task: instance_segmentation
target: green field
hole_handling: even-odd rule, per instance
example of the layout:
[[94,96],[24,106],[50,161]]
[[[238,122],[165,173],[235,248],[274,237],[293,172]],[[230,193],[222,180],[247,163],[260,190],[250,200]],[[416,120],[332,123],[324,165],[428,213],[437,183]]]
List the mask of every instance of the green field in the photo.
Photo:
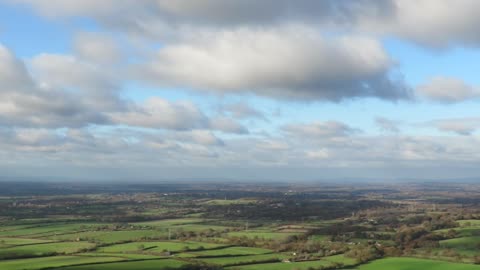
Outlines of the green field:
[[242,266],[234,266],[226,269],[257,270],[307,270],[310,268],[314,268],[332,266],[334,263],[324,260],[320,260],[318,261],[293,262],[264,263],[266,264],[254,264]]
[[470,237],[463,237],[446,240],[440,241],[440,243],[441,247],[465,250],[473,250],[477,249],[480,254],[480,236],[472,236]]
[[187,264],[187,263],[181,261],[169,259],[161,259],[159,260],[152,260],[138,261],[115,263],[95,264],[91,265],[77,266],[61,268],[57,270],[154,270],[173,269],[181,267]]
[[121,252],[140,252],[138,251],[147,252],[159,252],[166,251],[175,252],[191,250],[204,249],[217,248],[223,245],[207,243],[187,241],[183,242],[177,241],[160,241],[158,242],[138,242],[122,244],[104,247],[98,249],[99,252],[110,252],[114,253]]
[[105,262],[111,262],[124,260],[122,258],[114,257],[97,257],[75,256],[56,256],[54,257],[48,257],[28,259],[8,260],[4,261],[0,261],[0,269],[5,270],[33,270],[49,268],[83,264],[87,264]]
[[456,221],[461,225],[459,226],[473,227],[477,226],[480,227],[480,220],[458,220],[460,221]]
[[[476,209],[457,208],[452,204],[452,211],[424,214],[418,209],[406,209],[404,204],[374,202],[371,191],[352,203],[349,192],[344,198],[332,200],[328,191],[316,198],[312,194],[291,192],[283,193],[273,192],[269,199],[236,196],[231,200],[217,200],[223,197],[224,190],[201,190],[195,194],[188,190],[187,195],[158,193],[116,193],[101,195],[72,196],[70,202],[68,197],[38,196],[14,199],[23,203],[14,206],[9,202],[0,209],[0,270],[208,270],[332,270],[336,269],[379,270],[480,270],[480,265],[474,265],[480,261],[480,212]],[[337,211],[342,212],[349,200],[351,211],[343,213],[343,218],[335,216]],[[65,213],[66,206],[74,209],[70,215]],[[367,205],[363,210],[355,211],[363,204]],[[429,201],[424,208],[432,208]],[[415,208],[422,203],[415,202]]]
[[28,257],[46,256],[52,254],[70,254],[78,252],[82,250],[91,248],[95,246],[94,244],[86,242],[60,242],[56,243],[50,243],[31,245],[18,246],[7,248],[0,249],[0,258],[12,258],[23,257],[30,256]]
[[206,220],[195,218],[184,218],[180,219],[168,219],[151,221],[130,223],[130,224],[138,226],[146,226],[165,227],[173,226],[175,225],[192,224],[204,222]]
[[[251,264],[240,266],[234,266],[227,268],[232,270],[236,269],[247,270],[306,270],[313,268],[328,267],[334,267],[351,266],[355,264],[355,260],[347,258],[342,255],[336,255],[332,256],[326,257],[321,260],[306,261],[296,262],[287,262],[265,263]],[[281,257],[282,259],[289,258],[285,256],[286,257]]]
[[33,226],[31,225],[26,227],[24,226],[18,229],[12,229],[4,231],[0,231],[0,236],[6,236],[10,237],[19,236],[33,237],[53,235],[85,230],[93,226],[86,224],[57,224],[55,225],[45,225]]
[[238,199],[236,200],[211,200],[204,202],[204,204],[209,205],[224,205],[241,204],[247,204],[254,203],[258,200],[254,199]]
[[361,270],[480,270],[480,265],[473,265],[467,264],[438,261],[421,259],[411,258],[387,258],[374,261],[368,264],[360,266],[358,269]]
[[62,235],[58,235],[46,237],[46,239],[65,241],[74,241],[78,239],[88,241],[92,241],[109,244],[114,243],[118,243],[127,241],[144,240],[149,239],[166,238],[168,234],[167,232],[154,230],[127,230],[123,231],[92,231],[66,234]]
[[297,233],[283,233],[279,232],[261,231],[244,231],[240,232],[234,232],[228,233],[228,236],[233,237],[241,237],[254,238],[270,240],[270,239],[279,240],[283,240],[289,237],[290,236],[297,235]]
[[16,246],[21,245],[27,245],[44,243],[52,242],[49,240],[36,239],[22,238],[8,238],[4,237],[6,238],[0,238],[0,247]]
[[280,261],[289,258],[289,256],[283,254],[276,253],[272,254],[253,255],[243,256],[221,257],[212,258],[198,259],[200,261],[210,264],[214,264],[223,266],[227,266],[243,264],[260,263],[267,262]]
[[200,251],[192,253],[193,254],[197,256],[213,257],[214,256],[223,256],[244,255],[257,255],[262,254],[271,253],[274,251],[267,249],[262,248],[242,247],[229,247],[227,248],[210,250],[204,251]]

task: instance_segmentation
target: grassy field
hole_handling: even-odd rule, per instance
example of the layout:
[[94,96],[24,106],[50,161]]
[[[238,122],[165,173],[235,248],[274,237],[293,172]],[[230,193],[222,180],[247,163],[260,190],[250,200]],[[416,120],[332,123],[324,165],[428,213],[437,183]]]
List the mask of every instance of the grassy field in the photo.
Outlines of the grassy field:
[[37,237],[68,233],[79,231],[92,229],[98,227],[94,224],[84,224],[78,223],[76,224],[65,224],[43,225],[37,225],[21,226],[17,229],[11,229],[3,231],[0,231],[0,237],[12,237],[16,236]]
[[346,257],[342,254],[340,255],[329,256],[322,259],[324,260],[335,263],[340,263],[344,265],[345,266],[349,266],[354,265],[357,263],[355,259],[350,258]]
[[94,247],[95,245],[91,243],[85,242],[59,242],[57,243],[50,243],[31,245],[19,246],[7,248],[0,249],[0,258],[14,258],[23,257],[30,256],[28,257],[44,256],[52,254],[70,254],[78,252],[84,249],[88,249]]
[[76,266],[70,267],[60,268],[57,270],[154,270],[173,269],[181,267],[187,264],[181,261],[169,259],[161,259],[159,260],[152,260],[138,261],[115,263],[96,264],[90,265]]
[[259,264],[255,264],[240,266],[234,266],[226,269],[255,270],[306,270],[312,267],[313,268],[332,266],[334,264],[326,260],[319,260],[317,261],[293,262],[292,263],[288,262],[269,263]]
[[150,254],[134,253],[114,253],[88,252],[86,253],[82,253],[76,254],[76,256],[97,257],[116,257],[127,260],[137,260],[156,259],[160,259],[165,257],[163,256]]
[[110,252],[114,253],[123,252],[136,252],[140,251],[147,252],[161,252],[165,250],[167,251],[174,252],[184,251],[191,250],[204,249],[217,248],[223,246],[219,244],[215,244],[200,242],[184,241],[186,242],[176,241],[160,241],[158,242],[136,242],[116,245],[105,247],[98,249],[99,252]]
[[278,261],[289,258],[289,256],[283,254],[276,253],[272,254],[252,255],[244,256],[222,257],[211,258],[197,259],[200,261],[210,264],[225,266],[229,266],[242,264],[259,263]]
[[76,233],[65,234],[46,237],[48,239],[54,240],[69,241],[73,241],[78,239],[90,241],[89,240],[108,244],[139,240],[153,239],[161,237],[167,237],[168,233],[164,231],[152,230],[126,230],[122,231],[91,231]]
[[138,226],[145,226],[166,227],[173,226],[175,225],[192,224],[204,222],[206,220],[195,218],[185,218],[181,219],[169,219],[150,221],[146,222],[142,222],[130,223],[130,224]]
[[120,261],[124,259],[117,257],[98,257],[76,256],[57,256],[53,257],[48,257],[27,259],[9,260],[4,261],[0,261],[0,269],[5,270],[33,270],[74,265],[108,262]]
[[224,256],[245,255],[257,255],[262,254],[271,253],[274,251],[267,249],[260,248],[246,247],[229,247],[227,248],[210,250],[204,251],[200,251],[192,253],[193,254],[197,256],[207,256],[211,257],[216,256]]
[[243,237],[252,238],[267,239],[283,240],[289,237],[290,236],[297,235],[297,233],[283,233],[279,232],[263,231],[244,231],[240,232],[234,232],[228,233],[228,236],[233,237]]
[[474,226],[480,227],[480,220],[458,220],[460,221],[456,221],[461,225],[459,226],[473,227],[471,226],[476,227]]
[[480,265],[476,265],[456,263],[447,262],[430,260],[411,258],[387,258],[374,261],[368,264],[360,266],[358,269],[361,270],[480,270]]
[[258,200],[254,199],[238,199],[236,200],[211,200],[204,202],[204,204],[209,205],[225,205],[242,204],[247,204],[254,203]]
[[478,249],[479,254],[480,252],[480,236],[471,236],[469,237],[463,237],[446,240],[440,241],[440,246],[444,248],[460,249],[465,250],[474,250]]
[[5,247],[23,245],[27,245],[44,243],[52,242],[49,240],[36,239],[22,238],[10,238],[4,237],[6,238],[0,238],[0,247]]
[[[226,268],[232,270],[236,269],[243,270],[302,270],[307,270],[313,268],[328,267],[332,267],[336,265],[351,266],[355,264],[355,260],[347,258],[342,255],[336,255],[332,256],[326,257],[321,260],[308,261],[296,262],[286,262],[264,263],[252,264],[237,266],[233,266]],[[280,259],[288,258],[288,256],[284,256],[280,255]],[[273,258],[274,254],[271,254]]]
[[[457,237],[479,236],[480,236],[480,226],[469,226],[467,227],[461,227],[453,228],[454,232],[455,230],[457,234]],[[438,230],[435,232],[440,233],[449,233],[447,232],[451,229],[444,229],[442,230]]]

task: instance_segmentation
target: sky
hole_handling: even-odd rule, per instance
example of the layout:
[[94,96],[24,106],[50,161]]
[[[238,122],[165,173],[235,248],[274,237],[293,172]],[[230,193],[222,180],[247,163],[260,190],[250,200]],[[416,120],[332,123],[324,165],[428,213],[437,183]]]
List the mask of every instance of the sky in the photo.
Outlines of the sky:
[[0,177],[77,180],[145,180],[214,179],[255,181],[260,180],[340,180],[371,179],[388,181],[407,179],[476,179],[480,174],[480,120],[479,107],[480,33],[479,0],[215,0],[0,0]]

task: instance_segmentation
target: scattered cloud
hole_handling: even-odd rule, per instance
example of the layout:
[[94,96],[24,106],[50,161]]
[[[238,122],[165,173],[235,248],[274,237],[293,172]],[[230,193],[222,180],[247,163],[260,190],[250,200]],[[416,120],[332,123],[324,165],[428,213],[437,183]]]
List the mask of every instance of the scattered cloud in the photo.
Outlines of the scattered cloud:
[[293,124],[285,125],[283,128],[284,131],[292,135],[297,136],[304,138],[316,138],[318,139],[332,137],[343,137],[352,135],[361,131],[351,127],[343,123],[334,121],[328,121],[326,122],[316,122],[305,124]]
[[[0,44],[0,164],[76,164],[92,166],[162,166],[246,167],[354,168],[448,166],[477,166],[480,159],[479,139],[474,136],[480,125],[478,117],[425,120],[421,125],[441,131],[441,136],[414,133],[406,135],[399,129],[409,123],[378,116],[373,123],[385,133],[377,136],[338,121],[309,121],[313,115],[304,118],[304,111],[289,116],[292,102],[299,107],[305,102],[314,103],[315,109],[310,112],[331,114],[329,101],[350,110],[351,101],[370,98],[391,102],[420,98],[420,105],[433,101],[443,106],[479,99],[480,89],[455,77],[443,76],[435,77],[413,89],[403,77],[400,64],[381,43],[387,38],[417,43],[430,51],[455,47],[479,47],[480,41],[478,31],[480,2],[475,0],[324,0],[299,0],[294,2],[285,0],[197,0],[144,0],[141,5],[135,0],[0,0],[29,7],[55,21],[81,17],[93,22],[97,32],[73,31],[71,52],[47,52],[32,56],[18,56]],[[254,98],[280,109],[277,115],[247,103],[231,101],[232,96]],[[206,100],[203,93],[213,93],[213,99]],[[222,103],[212,109],[211,100]]]
[[221,105],[219,111],[227,114],[237,119],[249,119],[253,118],[264,119],[265,121],[266,117],[265,114],[261,111],[244,102],[239,102],[235,103],[230,103],[225,105]]
[[123,57],[120,49],[115,40],[104,33],[81,32],[76,35],[73,42],[73,48],[76,55],[80,58],[90,62],[109,65],[117,63],[121,61]]
[[220,117],[215,117],[211,119],[210,118],[209,127],[212,128],[212,129],[222,131],[226,133],[246,134],[250,133],[249,132],[248,128],[245,127],[236,121],[230,118],[226,117],[218,116]]
[[467,84],[463,81],[459,79],[448,77],[435,77],[425,84],[421,85],[417,88],[417,92],[422,96],[433,101],[444,103],[453,103],[460,102],[480,97],[480,90],[473,87]]
[[438,130],[446,132],[451,132],[455,133],[459,135],[468,136],[473,134],[476,130],[480,128],[480,118],[458,118],[456,119],[447,119],[435,120],[429,123],[438,129]]
[[380,130],[387,132],[394,133],[398,133],[400,132],[400,128],[399,127],[400,123],[397,121],[392,120],[382,117],[376,117],[375,119],[375,123]]
[[173,103],[158,97],[151,97],[142,104],[132,104],[128,111],[123,112],[113,113],[111,117],[115,123],[139,127],[153,128],[160,129],[188,130],[207,127],[208,123],[208,117],[201,112],[192,102],[177,102]]

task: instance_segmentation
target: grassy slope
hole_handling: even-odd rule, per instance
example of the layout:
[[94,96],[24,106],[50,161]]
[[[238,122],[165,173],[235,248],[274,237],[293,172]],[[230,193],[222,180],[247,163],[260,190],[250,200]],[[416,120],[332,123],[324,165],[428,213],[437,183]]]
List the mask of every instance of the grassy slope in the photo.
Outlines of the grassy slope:
[[130,262],[112,263],[89,265],[68,267],[57,269],[60,270],[160,270],[165,269],[178,268],[185,265],[186,263],[180,261],[169,259],[162,259],[158,260],[136,261]]
[[93,257],[71,256],[56,256],[54,257],[46,257],[40,258],[12,260],[0,261],[0,269],[5,270],[30,270],[43,269],[49,267],[59,267],[80,264],[93,263],[106,262],[119,261],[123,259],[115,257]]
[[439,261],[421,259],[411,258],[387,258],[374,261],[368,264],[360,266],[358,269],[363,270],[480,270],[480,265],[472,265],[468,264],[454,263]]

